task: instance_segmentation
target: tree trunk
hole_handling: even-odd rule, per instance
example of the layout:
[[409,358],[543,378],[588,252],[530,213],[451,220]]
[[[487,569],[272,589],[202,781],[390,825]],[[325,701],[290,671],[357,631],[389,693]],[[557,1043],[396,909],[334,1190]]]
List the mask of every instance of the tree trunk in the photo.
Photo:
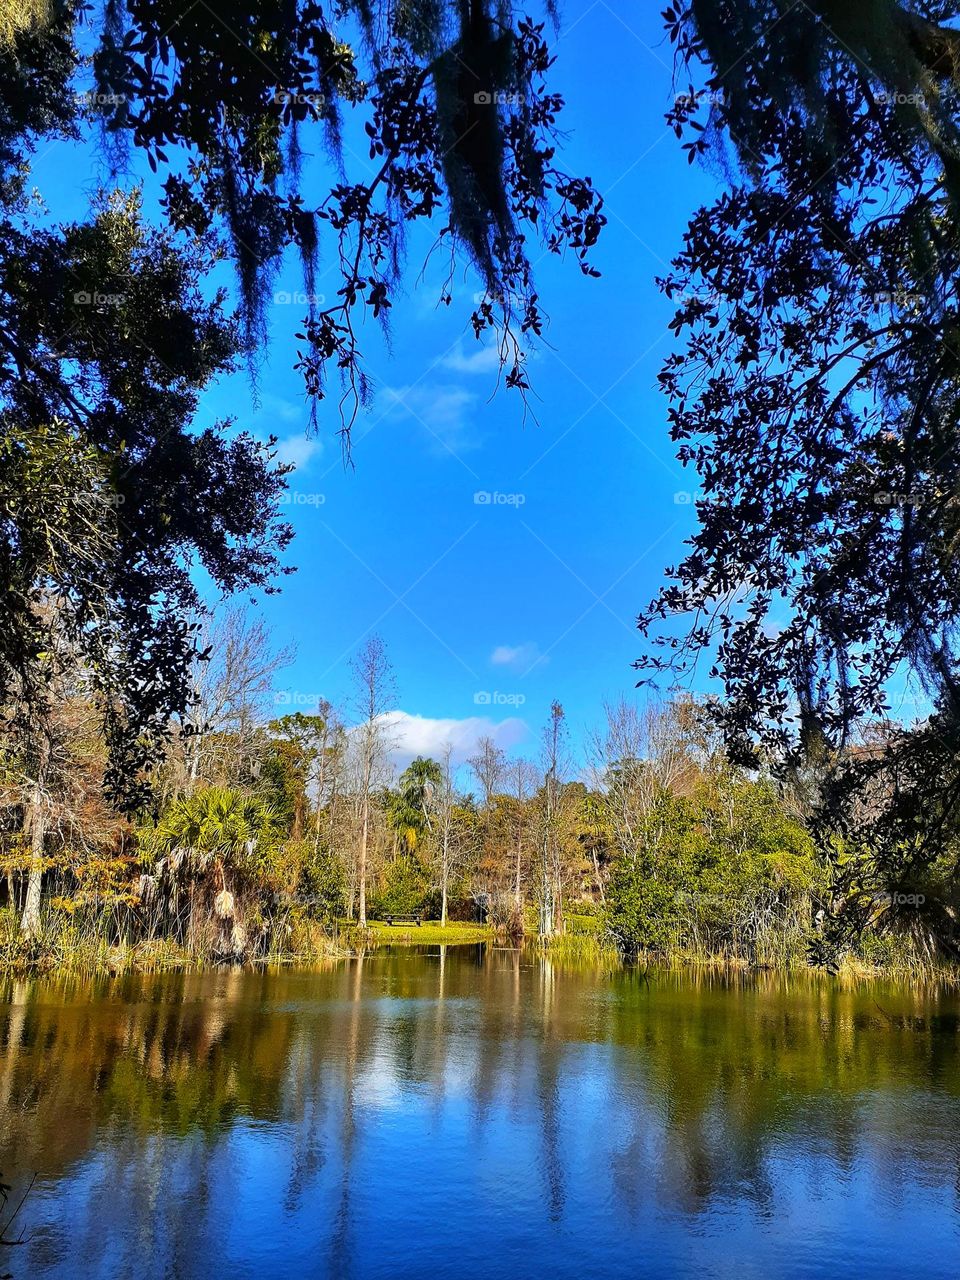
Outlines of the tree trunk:
[[522,837],[518,835],[516,851],[515,872],[515,882],[514,891],[516,911],[521,914],[523,907],[521,881],[521,869]]
[[448,898],[449,857],[447,843],[445,836],[442,864],[441,907],[441,928],[445,927],[447,923]]
[[190,741],[190,759],[188,771],[188,785],[187,789],[188,793],[192,793],[195,789],[199,774],[200,756],[200,735],[194,735]]
[[369,801],[366,795],[364,799],[360,851],[358,865],[359,897],[358,921],[359,927],[365,928],[367,923],[366,914],[366,865],[368,838],[369,814]]
[[541,879],[540,930],[541,936],[551,936],[554,930],[554,910],[552,888],[548,868],[548,856],[545,848],[543,858],[543,863]]
[[605,905],[605,894],[600,872],[599,864],[595,847],[591,850],[596,882],[600,893],[601,905]]
[[32,788],[26,811],[25,829],[29,836],[31,859],[23,914],[21,922],[21,932],[32,940],[38,935],[40,927],[40,909],[45,831],[45,820],[43,796],[40,784],[36,783]]

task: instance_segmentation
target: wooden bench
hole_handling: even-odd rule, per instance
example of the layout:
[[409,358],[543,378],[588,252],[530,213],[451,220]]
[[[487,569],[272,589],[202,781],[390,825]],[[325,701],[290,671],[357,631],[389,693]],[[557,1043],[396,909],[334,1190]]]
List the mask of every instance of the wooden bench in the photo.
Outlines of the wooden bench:
[[384,922],[389,926],[406,923],[413,924],[419,927],[421,926],[421,916],[418,914],[406,916],[402,915],[387,915]]

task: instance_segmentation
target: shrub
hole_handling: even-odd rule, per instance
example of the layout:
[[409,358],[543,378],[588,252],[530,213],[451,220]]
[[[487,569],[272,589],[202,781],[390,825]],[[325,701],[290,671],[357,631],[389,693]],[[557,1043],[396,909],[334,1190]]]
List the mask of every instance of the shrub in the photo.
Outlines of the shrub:
[[415,860],[409,856],[401,855],[387,863],[378,886],[371,895],[368,910],[371,918],[382,918],[388,914],[407,915],[423,910],[430,886]]

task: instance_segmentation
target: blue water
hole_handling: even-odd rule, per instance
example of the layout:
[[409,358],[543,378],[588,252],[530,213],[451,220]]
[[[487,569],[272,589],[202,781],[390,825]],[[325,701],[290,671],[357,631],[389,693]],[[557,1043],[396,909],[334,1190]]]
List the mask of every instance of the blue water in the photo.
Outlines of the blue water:
[[19,983],[0,988],[0,1169],[17,1194],[37,1175],[18,1221],[26,1242],[0,1251],[0,1272],[20,1277],[457,1277],[808,1277],[960,1277],[960,1007],[954,994],[772,976],[734,980],[565,969],[518,952],[449,947],[441,953],[377,952],[318,973],[212,973],[69,984]]

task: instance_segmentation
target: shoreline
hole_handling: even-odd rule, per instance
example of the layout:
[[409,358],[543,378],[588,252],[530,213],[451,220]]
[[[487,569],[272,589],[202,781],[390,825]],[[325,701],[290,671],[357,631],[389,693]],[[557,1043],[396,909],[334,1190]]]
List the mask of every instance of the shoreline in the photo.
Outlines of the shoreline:
[[628,960],[596,934],[568,933],[544,939],[529,935],[518,941],[505,938],[493,926],[427,921],[420,925],[389,925],[380,921],[369,921],[365,930],[347,922],[339,922],[332,935],[318,929],[312,933],[308,947],[295,951],[243,957],[204,955],[164,939],[118,947],[88,942],[74,947],[53,945],[49,950],[37,949],[33,955],[0,955],[0,979],[31,980],[62,976],[95,978],[168,973],[198,973],[239,969],[250,970],[291,969],[305,972],[386,948],[395,950],[486,945],[505,950],[534,951],[557,965],[587,965],[594,969],[680,974],[697,973],[747,977],[767,975],[787,977],[817,976],[833,978],[838,984],[887,982],[906,987],[960,987],[960,967],[925,965],[876,966],[848,955],[834,973],[797,963],[783,965],[753,963],[744,957],[683,953],[642,955]]

